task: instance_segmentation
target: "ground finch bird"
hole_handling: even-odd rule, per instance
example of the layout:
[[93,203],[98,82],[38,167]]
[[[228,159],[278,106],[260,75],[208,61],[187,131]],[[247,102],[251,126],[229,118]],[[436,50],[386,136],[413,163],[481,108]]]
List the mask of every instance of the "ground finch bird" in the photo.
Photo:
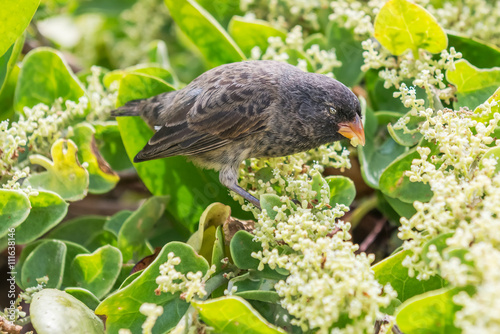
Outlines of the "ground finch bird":
[[340,140],[344,137],[355,139],[363,145],[365,140],[359,100],[347,87],[338,81],[323,75],[303,72],[295,66],[275,61],[247,61],[223,65],[205,72],[181,90],[161,94],[148,99],[130,101],[113,112],[113,116],[141,116],[156,132],[146,145],[134,158],[134,162],[138,162],[179,155],[188,156],[195,164],[220,171],[219,182],[260,208],[259,201],[238,185],[238,167],[243,160],[256,157],[279,157],[309,150],[324,144]]

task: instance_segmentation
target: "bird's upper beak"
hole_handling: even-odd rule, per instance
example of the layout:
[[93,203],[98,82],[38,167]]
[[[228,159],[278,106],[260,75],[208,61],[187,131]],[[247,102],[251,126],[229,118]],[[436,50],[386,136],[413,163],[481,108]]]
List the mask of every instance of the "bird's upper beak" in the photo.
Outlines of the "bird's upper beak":
[[365,136],[363,126],[360,117],[356,114],[355,120],[351,122],[344,122],[339,124],[339,128],[338,132],[342,135],[349,139],[356,137],[361,145],[364,146],[365,144]]

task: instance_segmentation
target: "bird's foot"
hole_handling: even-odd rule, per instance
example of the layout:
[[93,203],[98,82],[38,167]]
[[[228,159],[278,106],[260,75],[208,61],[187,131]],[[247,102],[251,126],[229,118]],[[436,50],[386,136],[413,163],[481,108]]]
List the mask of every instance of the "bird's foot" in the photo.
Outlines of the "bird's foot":
[[260,210],[261,210],[260,201],[238,185],[233,185],[235,186],[227,187],[231,190],[235,192],[251,203],[257,208]]

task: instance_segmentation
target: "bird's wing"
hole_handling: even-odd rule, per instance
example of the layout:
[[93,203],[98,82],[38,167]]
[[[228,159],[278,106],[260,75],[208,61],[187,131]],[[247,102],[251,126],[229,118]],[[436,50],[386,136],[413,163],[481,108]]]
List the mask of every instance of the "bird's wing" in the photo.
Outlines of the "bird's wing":
[[[269,118],[268,108],[277,97],[277,89],[276,76],[263,69],[249,71],[247,68],[227,69],[215,68],[201,76],[185,88],[186,93],[178,94],[171,107],[175,110],[166,120],[166,124],[159,129],[144,148],[136,157],[135,161],[141,161],[177,155],[194,155],[210,151],[221,147],[230,142],[260,131],[264,129]],[[176,104],[184,105],[184,95],[189,96],[190,102],[194,100],[189,109],[180,107]],[[193,100],[193,90],[197,93]]]

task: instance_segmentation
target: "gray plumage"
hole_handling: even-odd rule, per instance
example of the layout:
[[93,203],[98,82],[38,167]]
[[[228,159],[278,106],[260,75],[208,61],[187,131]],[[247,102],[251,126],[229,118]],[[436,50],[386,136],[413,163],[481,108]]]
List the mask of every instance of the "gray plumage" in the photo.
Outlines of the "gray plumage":
[[358,99],[345,85],[324,75],[303,72],[294,66],[276,61],[249,61],[223,65],[205,72],[181,90],[161,94],[148,99],[131,101],[113,112],[113,116],[141,116],[156,132],[145,147],[134,157],[134,162],[138,162],[178,155],[188,156],[197,164],[203,167],[220,170],[220,182],[258,206],[260,202],[237,185],[238,167],[243,160],[254,157],[273,157],[284,156],[308,150],[344,138],[339,132],[342,124],[359,123],[361,113]]

